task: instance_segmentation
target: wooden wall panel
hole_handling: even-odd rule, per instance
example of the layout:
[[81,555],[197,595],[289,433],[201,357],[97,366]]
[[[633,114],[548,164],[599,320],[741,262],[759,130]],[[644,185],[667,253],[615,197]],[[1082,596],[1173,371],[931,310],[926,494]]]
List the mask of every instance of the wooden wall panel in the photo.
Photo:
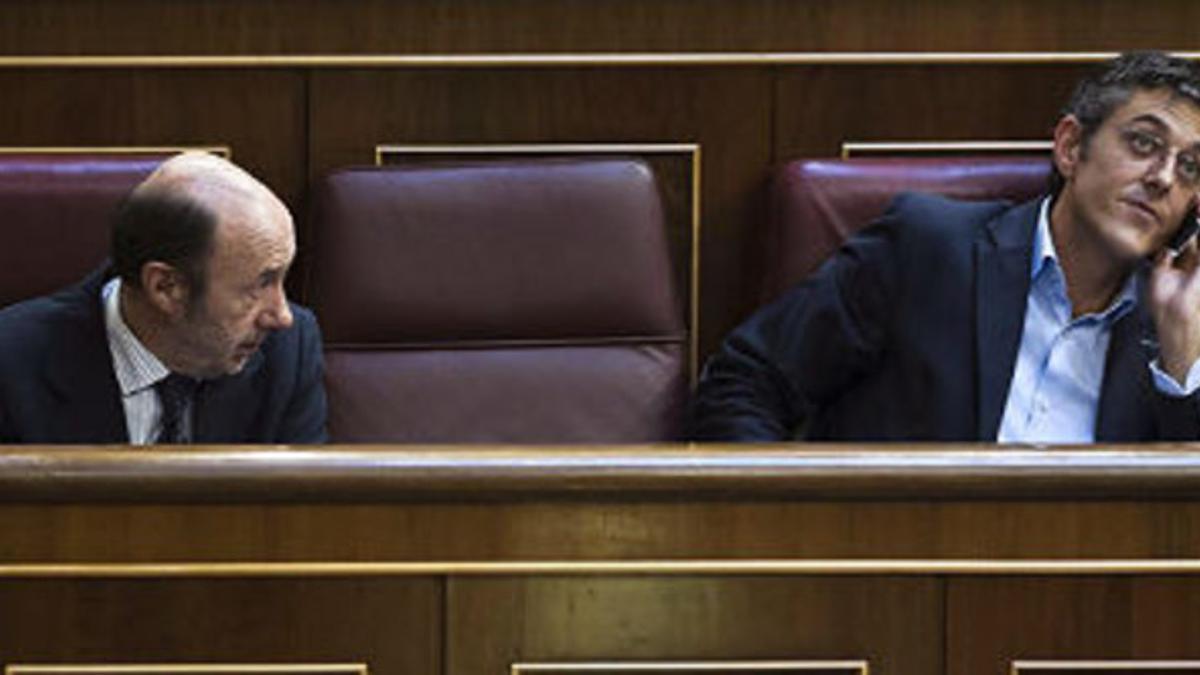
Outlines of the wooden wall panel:
[[357,0],[350,5],[340,0],[207,0],[203,2],[161,2],[157,0],[9,0],[0,5],[0,49],[5,53],[43,54],[236,53],[465,53],[495,51],[815,51],[1112,50],[1139,47],[1194,49],[1200,8],[1188,0],[1161,0],[1133,3],[1116,0],[1063,0],[1050,4],[1033,0],[1012,0],[1000,3],[971,0],[805,0],[517,0]]
[[936,579],[894,578],[617,578],[589,577],[581,578],[544,578],[450,579],[447,602],[447,675],[504,672],[513,661],[719,660],[869,660],[870,672],[880,675],[941,673],[942,619],[941,583]]
[[73,505],[10,506],[0,509],[0,563],[45,562],[308,561],[586,560],[692,558],[708,559],[805,558],[990,559],[1030,558],[1065,559],[1200,558],[1200,540],[1190,534],[1200,529],[1200,505],[1171,503],[963,503],[862,502],[854,505],[814,502],[581,503],[568,501],[517,504],[463,503],[388,505],[228,505],[211,507],[158,505]]
[[1192,577],[1002,578],[952,579],[947,582],[947,675],[1005,675],[1013,660],[1200,660],[1200,579]]
[[696,142],[702,145],[702,206],[701,353],[716,343],[728,321],[710,321],[704,316],[727,317],[745,305],[741,273],[744,233],[756,223],[762,170],[769,160],[770,116],[770,75],[765,69],[749,68],[679,69],[648,68],[620,69],[586,69],[347,71],[315,71],[311,88],[311,142],[310,171],[313,178],[337,166],[371,163],[377,143],[641,143]]
[[233,160],[259,177],[289,205],[296,219],[300,250],[298,266],[302,266],[306,241],[306,163],[305,72],[284,70],[33,69],[0,71],[0,146],[102,147],[111,146],[229,146]]
[[0,580],[0,667],[16,663],[210,663],[214,662],[367,663],[371,675],[437,675],[441,673],[441,615],[442,581],[433,578],[283,580],[261,579],[195,579],[169,580]]
[[305,188],[305,93],[303,73],[283,70],[78,70],[38,69],[0,71],[0,142],[0,146],[228,145],[236,161],[256,174],[295,208]]
[[1028,64],[937,65],[905,64],[870,66],[811,66],[779,67],[777,79],[774,156],[778,160],[809,156],[837,157],[844,141],[977,140],[1049,140],[1060,110],[1071,94],[1074,84],[1092,66],[1081,64],[1032,63]]

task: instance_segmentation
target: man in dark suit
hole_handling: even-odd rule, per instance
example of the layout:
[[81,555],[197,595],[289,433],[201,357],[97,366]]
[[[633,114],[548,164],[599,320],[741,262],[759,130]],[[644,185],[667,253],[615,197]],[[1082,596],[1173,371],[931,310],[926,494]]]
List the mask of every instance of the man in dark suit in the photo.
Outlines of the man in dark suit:
[[311,443],[325,441],[326,409],[319,330],[311,312],[287,301],[282,283],[295,255],[293,224],[287,209],[270,190],[232,163],[204,153],[187,153],[168,160],[129,195],[114,219],[111,263],[72,288],[0,310],[0,443]]
[[799,428],[810,439],[1060,442],[1200,439],[1200,252],[1193,237],[1175,251],[1167,245],[1192,215],[1200,192],[1200,74],[1194,64],[1156,52],[1125,55],[1079,85],[1054,131],[1054,181],[1049,197],[1016,207],[1003,203],[967,203],[920,195],[901,195],[879,221],[851,240],[811,278],[737,328],[706,366],[689,418],[691,437],[700,440],[778,440],[792,438]]

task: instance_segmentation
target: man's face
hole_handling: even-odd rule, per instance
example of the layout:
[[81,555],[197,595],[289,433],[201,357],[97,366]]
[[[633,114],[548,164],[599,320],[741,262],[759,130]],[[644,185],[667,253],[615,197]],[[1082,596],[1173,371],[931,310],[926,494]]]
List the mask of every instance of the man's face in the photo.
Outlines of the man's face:
[[212,254],[207,267],[208,282],[206,290],[200,297],[191,299],[186,316],[177,327],[182,356],[188,361],[190,373],[204,378],[239,373],[271,331],[288,328],[293,320],[282,284],[295,254],[295,245],[290,217],[282,206],[271,206],[231,218],[222,218],[215,230]]
[[1078,121],[1065,117],[1056,130],[1055,160],[1067,183],[1059,199],[1072,220],[1115,261],[1130,264],[1163,248],[1179,227],[1186,212],[1196,200],[1200,184],[1200,108],[1164,89],[1138,90],[1127,102],[1116,108],[1100,126],[1085,147],[1078,138]]

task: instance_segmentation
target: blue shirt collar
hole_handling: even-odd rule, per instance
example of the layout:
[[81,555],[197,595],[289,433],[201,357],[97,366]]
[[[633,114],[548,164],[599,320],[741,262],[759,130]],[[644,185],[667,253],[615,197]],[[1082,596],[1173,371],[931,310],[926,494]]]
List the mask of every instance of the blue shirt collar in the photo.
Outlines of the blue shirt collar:
[[[1030,274],[1031,283],[1035,285],[1039,284],[1038,278],[1044,274],[1054,275],[1061,279],[1062,275],[1059,259],[1051,233],[1049,219],[1051,197],[1046,197],[1041,202],[1033,244]],[[1090,315],[1111,324],[1125,315],[1133,308],[1139,293],[1139,280],[1136,272],[1127,278],[1121,290],[1106,309],[1098,314]],[[1056,292],[1062,294],[1062,300],[1070,306],[1069,301],[1066,297],[1065,280],[1061,281]],[[1051,268],[1054,272],[1044,272]]]

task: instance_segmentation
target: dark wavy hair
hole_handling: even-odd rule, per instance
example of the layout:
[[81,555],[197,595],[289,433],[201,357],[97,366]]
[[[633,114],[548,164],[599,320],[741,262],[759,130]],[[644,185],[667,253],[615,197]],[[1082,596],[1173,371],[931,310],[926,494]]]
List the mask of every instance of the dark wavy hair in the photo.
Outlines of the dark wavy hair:
[[[1137,51],[1126,53],[1105,64],[1079,82],[1062,112],[1062,116],[1071,115],[1078,119],[1081,127],[1081,152],[1085,156],[1092,136],[1115,109],[1124,104],[1139,90],[1168,89],[1174,96],[1183,98],[1200,107],[1200,68],[1194,62],[1156,51]],[[1056,196],[1066,182],[1053,164],[1048,189]]]

